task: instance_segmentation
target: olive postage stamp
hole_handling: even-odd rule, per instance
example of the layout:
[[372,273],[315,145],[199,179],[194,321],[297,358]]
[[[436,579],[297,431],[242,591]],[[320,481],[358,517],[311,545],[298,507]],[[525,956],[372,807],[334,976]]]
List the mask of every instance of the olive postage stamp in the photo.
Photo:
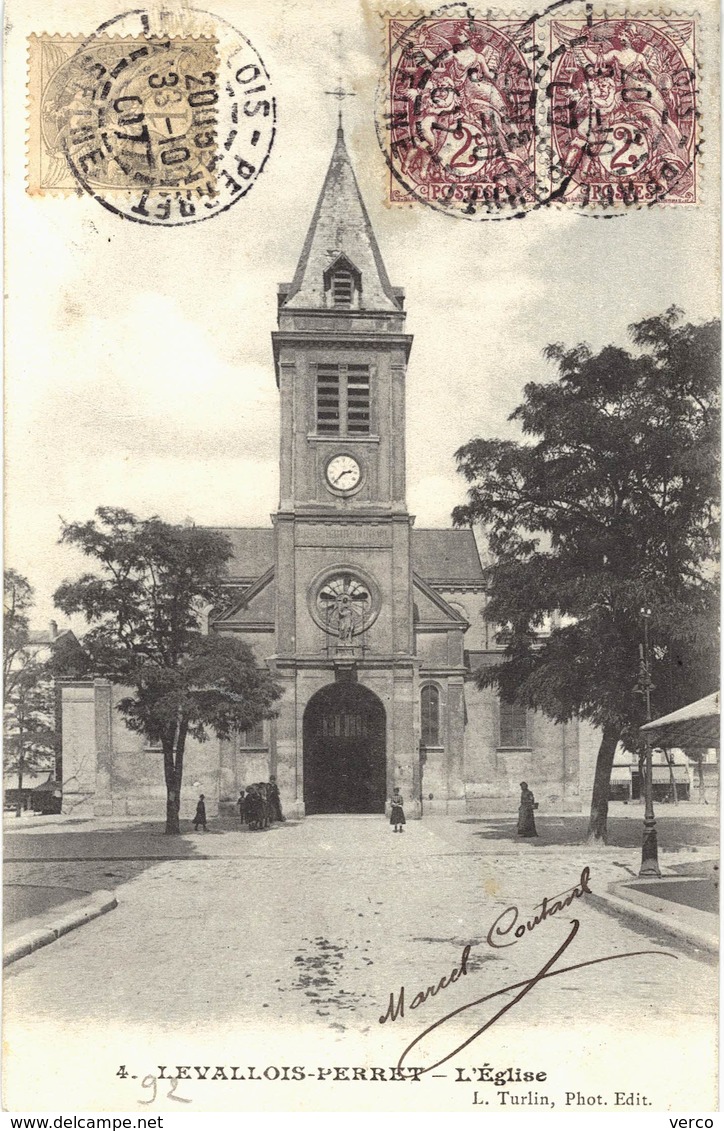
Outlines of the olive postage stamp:
[[163,25],[152,35],[148,19],[137,28],[126,20],[101,27],[92,36],[30,35],[28,43],[28,97],[27,188],[30,195],[54,195],[83,190],[124,218],[150,224],[173,225],[197,222],[230,207],[248,193],[264,167],[274,141],[275,106],[265,66],[252,45],[234,29],[214,27],[214,34],[163,34]]
[[213,40],[134,38],[103,36],[90,41],[71,37],[43,35],[29,38],[29,193],[73,191],[81,184],[108,197],[134,190],[193,190],[199,195],[212,195],[216,185],[215,108],[218,101],[218,63]]

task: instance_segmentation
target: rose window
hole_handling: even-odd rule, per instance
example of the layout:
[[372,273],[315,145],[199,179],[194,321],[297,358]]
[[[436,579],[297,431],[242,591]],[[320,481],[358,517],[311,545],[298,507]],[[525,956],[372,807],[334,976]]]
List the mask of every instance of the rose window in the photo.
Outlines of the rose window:
[[316,622],[328,633],[337,636],[343,644],[366,630],[376,617],[379,607],[375,585],[356,571],[339,570],[319,578],[310,595],[310,610]]

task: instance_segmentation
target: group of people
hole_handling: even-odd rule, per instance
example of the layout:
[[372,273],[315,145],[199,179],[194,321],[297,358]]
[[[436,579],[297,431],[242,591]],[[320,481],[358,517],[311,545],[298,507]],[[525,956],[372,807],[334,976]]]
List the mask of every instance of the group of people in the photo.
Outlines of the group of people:
[[[254,831],[269,828],[271,823],[285,821],[281,806],[280,794],[275,776],[271,776],[269,782],[258,782],[241,790],[236,804],[239,811],[240,824]],[[526,782],[520,782],[521,794],[517,830],[518,836],[533,837],[538,836],[533,812],[539,808]],[[404,802],[399,789],[395,787],[390,806],[390,822],[395,833],[402,832],[406,821],[403,807]],[[193,824],[196,832],[200,826],[207,832],[204,794],[200,794]]]
[[284,822],[285,818],[282,811],[280,793],[275,777],[271,776],[269,782],[259,782],[240,790],[239,797],[236,804],[238,809],[241,827],[247,826],[251,832],[268,828],[272,822]]
[[[282,822],[286,820],[282,811],[280,794],[275,776],[271,776],[269,782],[259,782],[240,790],[239,798],[236,803],[242,828],[246,825],[251,830],[267,829],[274,822]],[[194,829],[197,833],[200,825],[204,832],[208,832],[204,794],[200,794],[193,821]]]

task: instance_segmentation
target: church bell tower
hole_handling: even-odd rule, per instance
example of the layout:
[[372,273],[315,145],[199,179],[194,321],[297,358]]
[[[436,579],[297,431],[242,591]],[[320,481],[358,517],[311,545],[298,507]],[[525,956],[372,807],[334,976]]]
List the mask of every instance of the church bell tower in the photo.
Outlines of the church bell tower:
[[[295,718],[282,716],[277,728],[279,757],[292,759],[294,746],[307,811],[335,811],[330,797],[338,787],[340,811],[380,811],[393,786],[407,784],[417,749],[413,706],[415,674],[411,554],[411,516],[407,513],[405,477],[405,375],[412,339],[405,331],[404,291],[391,285],[349,157],[341,124],[332,157],[292,282],[278,287],[278,329],[272,334],[276,377],[280,393],[280,500],[275,516],[276,671],[294,687]],[[359,728],[358,753],[340,752],[335,768],[317,766],[315,748],[328,750],[333,730]],[[340,781],[357,773],[377,782],[367,799]],[[383,773],[360,765],[372,747],[382,751]],[[366,744],[362,740],[373,717],[383,732]],[[353,710],[351,685],[372,695]]]
[[313,515],[326,510],[341,515],[403,512],[405,508],[405,368],[413,339],[404,333],[404,291],[391,286],[349,158],[340,127],[334,152],[292,282],[278,287],[278,330],[273,334],[276,374],[281,396],[280,510]]

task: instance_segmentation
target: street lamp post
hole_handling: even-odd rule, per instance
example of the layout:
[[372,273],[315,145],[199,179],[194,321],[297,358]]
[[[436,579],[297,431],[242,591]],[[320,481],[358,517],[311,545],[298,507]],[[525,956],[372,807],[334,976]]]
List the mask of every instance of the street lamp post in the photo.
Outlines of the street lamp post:
[[[658,845],[656,823],[653,806],[652,751],[648,735],[645,740],[646,744],[644,787],[645,793],[645,808],[641,864],[639,877],[661,877],[658,859]],[[640,667],[639,688],[645,697],[647,723],[651,721],[651,695],[652,685],[649,660],[649,643],[648,624],[653,611],[649,608],[641,608],[644,630],[644,642],[640,649]]]

